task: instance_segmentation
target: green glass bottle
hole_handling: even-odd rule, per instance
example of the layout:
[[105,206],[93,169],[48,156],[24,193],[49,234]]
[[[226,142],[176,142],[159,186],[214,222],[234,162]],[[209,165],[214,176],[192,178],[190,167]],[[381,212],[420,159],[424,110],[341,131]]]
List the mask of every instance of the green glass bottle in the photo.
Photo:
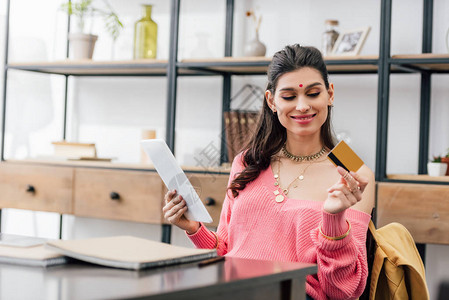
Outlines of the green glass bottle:
[[152,9],[152,5],[142,5],[143,11],[143,17],[135,23],[134,34],[134,44],[133,55],[134,59],[149,58],[156,58],[157,52],[157,25],[151,18]]

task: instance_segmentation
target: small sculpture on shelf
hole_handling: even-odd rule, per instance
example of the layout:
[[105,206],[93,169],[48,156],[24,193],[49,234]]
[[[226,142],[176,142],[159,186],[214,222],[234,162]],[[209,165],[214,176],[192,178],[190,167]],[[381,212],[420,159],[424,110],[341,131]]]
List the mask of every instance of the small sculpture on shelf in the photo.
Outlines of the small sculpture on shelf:
[[244,52],[244,56],[265,56],[266,51],[266,47],[259,39],[259,31],[261,23],[262,18],[261,14],[258,18],[253,10],[250,10],[246,12],[246,16],[251,18],[254,22],[255,26],[255,35],[254,39],[251,40],[245,44]]
[[71,57],[75,59],[91,59],[93,55],[94,47],[98,37],[90,32],[86,34],[85,30],[87,18],[97,16],[95,15],[103,16],[106,30],[110,33],[114,44],[118,37],[123,26],[117,15],[113,10],[110,4],[105,0],[103,0],[104,8],[94,7],[93,4],[93,0],[81,0],[76,2],[69,1],[61,5],[61,9],[66,12],[70,16],[75,16],[77,20],[77,32],[69,34],[70,45],[72,50]]

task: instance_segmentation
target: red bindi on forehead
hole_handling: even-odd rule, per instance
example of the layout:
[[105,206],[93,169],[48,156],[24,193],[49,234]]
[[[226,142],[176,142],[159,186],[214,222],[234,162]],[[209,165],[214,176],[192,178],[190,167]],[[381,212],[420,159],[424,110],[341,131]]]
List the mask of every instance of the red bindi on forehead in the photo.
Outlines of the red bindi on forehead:
[[299,84],[299,87],[303,87],[303,84]]

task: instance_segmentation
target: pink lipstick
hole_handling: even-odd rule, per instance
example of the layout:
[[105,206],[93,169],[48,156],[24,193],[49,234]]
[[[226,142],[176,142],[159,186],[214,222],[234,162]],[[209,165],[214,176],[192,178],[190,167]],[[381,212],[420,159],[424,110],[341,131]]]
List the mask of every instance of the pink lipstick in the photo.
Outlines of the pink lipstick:
[[317,115],[315,114],[310,114],[306,115],[301,115],[291,116],[292,119],[296,122],[303,125],[310,123],[314,118]]

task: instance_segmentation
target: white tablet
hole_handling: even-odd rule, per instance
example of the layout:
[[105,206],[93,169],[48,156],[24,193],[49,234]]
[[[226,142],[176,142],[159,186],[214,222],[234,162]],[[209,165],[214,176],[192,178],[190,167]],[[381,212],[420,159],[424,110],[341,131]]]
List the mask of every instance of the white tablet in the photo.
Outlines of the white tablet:
[[177,193],[185,199],[188,209],[185,214],[188,219],[206,223],[211,223],[212,219],[210,215],[193,187],[185,174],[181,168],[170,150],[164,140],[160,139],[151,139],[147,140],[142,140],[141,144],[144,150],[151,160],[159,175],[168,189],[172,190],[176,189]]

